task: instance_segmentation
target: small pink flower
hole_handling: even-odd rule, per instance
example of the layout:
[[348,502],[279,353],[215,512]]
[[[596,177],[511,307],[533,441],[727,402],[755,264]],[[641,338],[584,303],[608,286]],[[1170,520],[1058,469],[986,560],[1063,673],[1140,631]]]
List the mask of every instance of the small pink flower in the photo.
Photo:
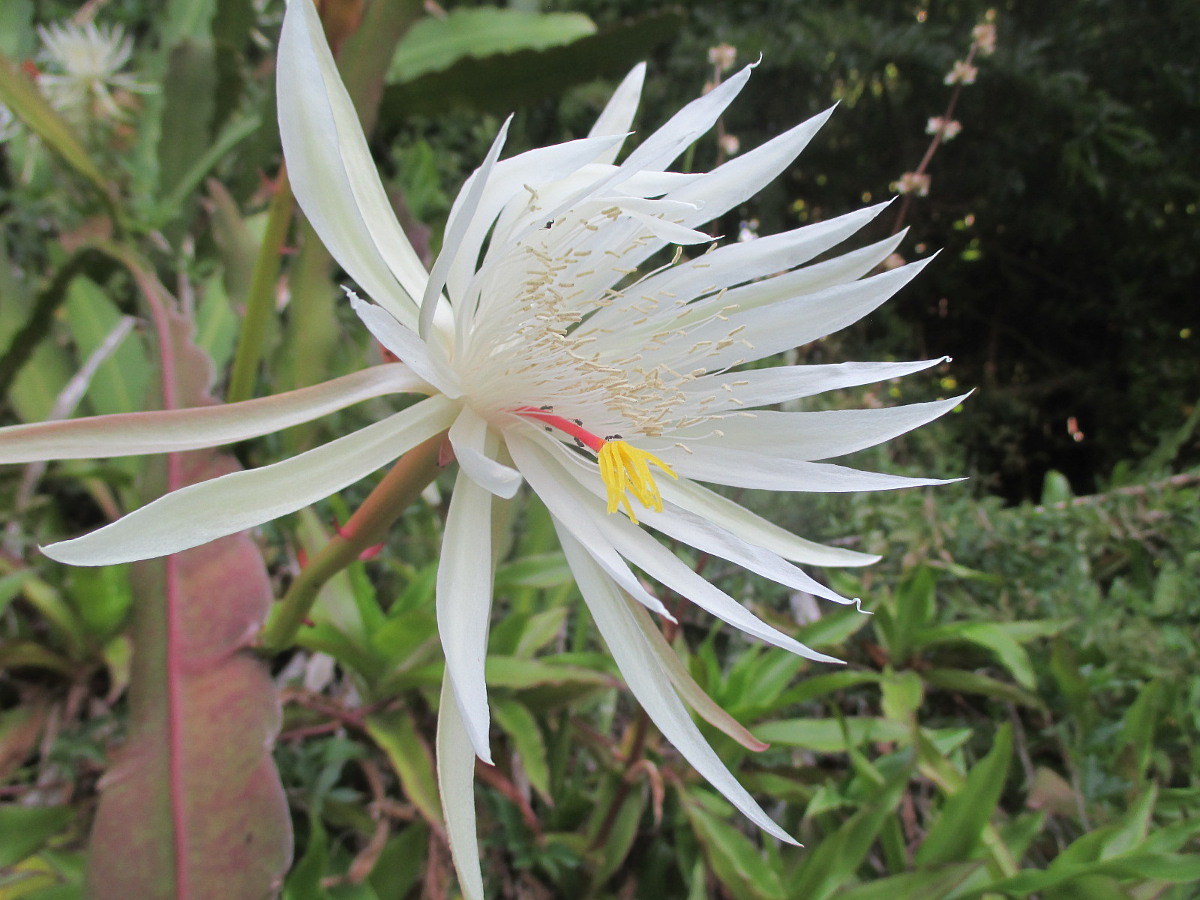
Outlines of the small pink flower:
[[916,194],[922,197],[929,195],[931,179],[928,174],[913,172],[906,172],[897,181],[892,184],[892,189],[901,194]]
[[960,133],[962,129],[961,123],[959,121],[938,116],[929,118],[927,125],[926,133],[932,135],[940,135],[943,141],[948,141],[952,139]]
[[945,85],[962,84],[974,84],[978,72],[977,68],[964,61],[960,60],[955,62],[951,71],[945,76],[944,81]]

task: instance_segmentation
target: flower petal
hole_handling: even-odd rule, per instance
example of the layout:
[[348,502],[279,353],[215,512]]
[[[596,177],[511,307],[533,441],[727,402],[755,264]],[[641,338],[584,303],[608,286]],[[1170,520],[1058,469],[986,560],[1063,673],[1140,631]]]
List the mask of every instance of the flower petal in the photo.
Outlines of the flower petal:
[[625,599],[588,554],[562,525],[559,520],[555,519],[564,551],[584,597],[602,635],[633,694],[662,733],[690,764],[746,816],[766,832],[786,843],[795,844],[795,840],[776,824],[731,774],[705,740],[670,685],[670,677],[631,614]]
[[[824,365],[804,365],[782,366],[705,376],[681,387],[682,392],[697,403],[703,402],[706,414],[729,409],[743,409],[790,401],[830,391],[900,378],[949,361],[949,356],[935,359],[909,362],[852,362]],[[699,400],[707,395],[712,402]]]
[[512,499],[523,482],[519,471],[504,465],[489,456],[485,450],[489,436],[488,423],[468,407],[464,407],[449,430],[448,436],[454,450],[456,458],[463,470],[477,484],[493,494],[505,499]]
[[23,463],[37,460],[94,458],[184,451],[241,441],[303,423],[367,399],[391,393],[430,392],[429,384],[402,364],[376,366],[311,387],[239,403],[185,409],[117,414],[62,421],[13,426],[0,429],[0,463]]
[[476,755],[486,763],[492,763],[488,735],[490,719],[485,678],[485,663],[492,594],[492,494],[479,486],[464,469],[456,479],[445,527],[437,576],[436,603],[438,629],[446,659],[446,670],[466,733]]
[[484,894],[477,834],[474,789],[475,753],[455,700],[448,671],[442,682],[436,741],[437,775],[448,841],[464,900],[484,900]]
[[396,319],[387,309],[363,300],[352,291],[345,290],[355,312],[375,338],[387,349],[443,394],[452,399],[458,398],[462,394],[457,375],[445,361],[439,344],[424,342],[409,328]]
[[562,472],[561,468],[543,448],[530,441],[511,436],[507,441],[508,448],[519,469],[548,510],[560,520],[582,544],[600,567],[626,592],[652,611],[670,620],[675,620],[659,599],[648,592],[613,548],[594,517],[578,513],[583,505],[594,503],[593,498],[581,489],[576,481]]
[[[526,477],[550,510],[579,539],[582,524],[591,523],[592,539],[583,544],[595,558],[597,547],[612,548],[621,556],[659,582],[708,612],[747,633],[809,659],[837,663],[838,659],[815,651],[762,621],[742,605],[699,575],[651,536],[624,516],[607,514],[599,498],[585,489],[565,466],[571,462],[565,458],[569,451],[556,444],[560,452],[552,459],[546,448],[536,447],[533,454],[519,455],[515,443],[534,448],[532,442],[509,441],[510,449]],[[574,498],[566,509],[549,498],[558,492]],[[526,468],[531,462],[530,456],[540,457],[544,464],[538,472],[536,465]],[[838,599],[843,599],[819,585],[820,590]]]
[[45,555],[64,563],[87,566],[114,564],[162,556],[188,549],[260,524],[302,508],[345,487],[386,464],[451,424],[457,406],[443,397],[432,397],[363,429],[292,458],[257,469],[236,472],[177,490],[88,535],[42,548]]
[[[666,505],[662,511],[647,509],[637,511],[639,521],[666,535],[703,552],[717,556],[789,588],[804,591],[843,604],[854,603],[784,560],[778,553],[745,540],[722,526],[683,508]],[[573,454],[562,459],[562,466],[576,481],[580,488],[598,498],[606,498],[606,488],[595,476],[595,470]],[[677,484],[674,480],[662,479],[661,489]]]
[[417,325],[417,304],[424,291],[428,275],[398,223],[381,184],[356,113],[338,73],[311,0],[289,0],[279,43],[277,89],[280,132],[293,192],[314,229],[335,258],[368,295],[410,328]]
[[[481,165],[471,176],[460,192],[450,213],[443,237],[443,249],[434,263],[421,298],[419,325],[418,331],[421,338],[427,341],[451,265],[457,257],[463,253],[462,241],[475,215],[491,174],[502,150],[512,118],[511,114],[503,123]],[[469,264],[476,264],[473,257]]]
[[[943,400],[881,408],[789,412],[761,410],[725,416],[713,422],[676,430],[670,438],[687,443],[696,453],[706,453],[712,447],[757,453],[767,457],[814,461],[841,456],[882,443],[930,422],[949,412],[964,401],[967,394]],[[654,442],[646,441],[646,449],[654,450]],[[674,453],[682,455],[685,451],[675,446]]]
[[[646,66],[644,62],[634,66],[615,91],[589,133],[589,137],[599,137],[613,135],[623,136],[629,132],[638,106],[646,72]],[[619,144],[598,155],[594,161],[602,163],[613,163],[621,148]]]
[[663,480],[660,487],[664,500],[715,523],[748,542],[778,554],[784,558],[804,564],[826,567],[840,567],[868,565],[878,561],[880,557],[843,548],[826,546],[804,539],[753,513],[731,500],[687,479]]
[[746,748],[758,752],[768,749],[769,745],[757,739],[732,716],[718,704],[700,687],[641,604],[627,603],[626,607],[646,639],[648,646],[670,679],[680,697],[703,719]]
[[732,450],[716,447],[706,447],[704,453],[672,455],[668,462],[680,476],[710,483],[753,489],[818,493],[833,493],[887,490],[954,483],[963,479],[940,479],[911,477],[866,471],[828,463],[769,458],[754,452]]

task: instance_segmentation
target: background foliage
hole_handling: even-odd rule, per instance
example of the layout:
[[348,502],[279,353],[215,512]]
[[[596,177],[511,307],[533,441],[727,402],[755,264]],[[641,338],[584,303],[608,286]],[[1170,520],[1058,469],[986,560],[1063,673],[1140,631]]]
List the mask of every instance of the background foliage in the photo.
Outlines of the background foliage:
[[[807,849],[780,848],[760,839],[660,739],[628,696],[576,597],[544,510],[532,498],[519,509],[520,534],[500,565],[490,667],[498,767],[479,771],[480,828],[494,897],[1185,898],[1197,896],[1200,571],[1200,359],[1198,337],[1200,27],[1188,4],[1074,0],[1058,4],[761,0],[672,4],[595,0],[508,4],[520,20],[495,19],[486,4],[449,4],[444,23],[428,18],[396,47],[422,8],[404,0],[326,3],[325,17],[395,201],[421,250],[432,254],[451,198],[513,108],[510,152],[584,134],[618,76],[644,57],[651,71],[638,129],[645,133],[714,76],[707,49],[724,41],[760,67],[722,127],[749,147],[838,100],[840,109],[793,169],[719,228],[774,232],[884,198],[927,149],[926,119],[943,113],[952,91],[942,79],[993,8],[999,44],[955,105],[964,130],[931,159],[931,192],[905,206],[906,257],[943,254],[901,297],[860,325],[800,352],[805,361],[955,356],[932,376],[846,394],[838,405],[924,400],[966,384],[980,389],[956,416],[869,454],[879,468],[972,479],[933,491],[863,497],[742,497],[795,531],[884,555],[873,569],[824,575],[875,615],[826,608],[701,557],[693,565],[804,641],[848,660],[835,670],[752,645],[679,607],[683,626],[671,639],[692,677],[769,749],[755,752],[708,728],[724,759]],[[8,0],[0,6],[0,96],[19,120],[0,150],[0,412],[6,422],[157,407],[161,366],[143,276],[157,274],[215,366],[218,393],[262,395],[342,374],[379,358],[338,302],[338,272],[280,190],[271,62],[282,4],[232,0],[89,3],[99,23],[121,24],[136,43],[129,69],[148,89],[122,95],[123,117],[53,114],[23,70],[46,69],[36,28],[80,12],[77,4]],[[441,665],[431,601],[445,498],[434,489],[397,524],[384,551],[331,581],[298,645],[270,661],[285,715],[274,752],[296,836],[286,897],[390,898],[454,896],[430,757]],[[137,584],[127,567],[67,570],[39,556],[35,546],[94,526],[143,501],[143,463],[115,459],[0,472],[5,528],[0,565],[0,897],[81,897],[99,776],[131,730],[128,698],[140,688],[129,632]],[[367,484],[263,530],[258,539],[276,594],[370,489]],[[267,463],[377,417],[382,400],[234,449],[244,465]],[[708,139],[687,160],[699,170],[723,152]],[[898,203],[877,228],[897,226]]]

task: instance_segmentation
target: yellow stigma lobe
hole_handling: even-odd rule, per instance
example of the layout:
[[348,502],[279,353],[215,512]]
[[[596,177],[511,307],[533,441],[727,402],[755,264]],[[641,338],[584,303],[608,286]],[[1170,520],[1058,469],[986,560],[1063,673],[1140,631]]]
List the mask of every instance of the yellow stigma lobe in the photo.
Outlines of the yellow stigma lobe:
[[638,522],[627,495],[631,494],[646,508],[661,512],[663,508],[662,499],[650,469],[652,463],[672,478],[677,479],[676,475],[668,465],[652,454],[634,447],[623,440],[605,440],[598,452],[598,462],[601,476],[607,490],[608,504],[607,512],[611,514],[622,504],[632,523]]

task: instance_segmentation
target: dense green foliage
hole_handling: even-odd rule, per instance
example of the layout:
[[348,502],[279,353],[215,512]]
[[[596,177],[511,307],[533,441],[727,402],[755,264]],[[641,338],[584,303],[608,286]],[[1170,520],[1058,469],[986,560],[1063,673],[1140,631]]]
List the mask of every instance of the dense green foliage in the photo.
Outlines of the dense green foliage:
[[[350,28],[341,60],[365,115],[379,114],[371,144],[419,249],[433,251],[452,196],[486,150],[506,105],[520,102],[508,152],[584,134],[619,73],[646,55],[651,69],[638,129],[645,133],[713,77],[707,49],[724,41],[761,65],[723,127],[747,148],[839,100],[840,110],[784,178],[720,225],[729,237],[753,219],[764,235],[882,199],[927,150],[926,119],[943,114],[954,90],[942,80],[993,6],[998,46],[955,102],[962,133],[932,156],[930,194],[886,211],[868,239],[907,225],[906,258],[944,252],[899,298],[861,324],[801,352],[805,361],[955,356],[930,374],[832,399],[845,407],[920,400],[977,385],[972,401],[941,423],[870,453],[872,468],[972,479],[938,489],[862,497],[748,496],[741,499],[795,532],[881,554],[877,567],[820,573],[874,615],[817,604],[702,556],[688,561],[780,628],[848,663],[826,668],[750,643],[667,595],[683,626],[666,632],[694,680],[769,748],[756,753],[703,725],[724,760],[806,848],[780,848],[756,833],[664,743],[627,693],[578,598],[543,507],[533,498],[518,507],[519,537],[500,560],[489,662],[497,767],[478,769],[485,871],[492,897],[827,898],[1193,898],[1200,875],[1200,677],[1194,664],[1200,621],[1200,369],[1197,247],[1200,243],[1200,24],[1188,4],[1074,0],[1062,3],[694,1],[685,8],[630,0],[558,0],[509,6],[586,14],[598,28],[542,20],[537,41],[479,59],[447,52],[443,70],[407,77],[392,55],[402,28]],[[159,353],[136,277],[145,266],[172,289],[225,387],[241,376],[257,396],[351,372],[379,356],[338,301],[339,273],[312,234],[271,204],[279,162],[270,67],[281,4],[112,1],[98,5],[100,22],[122,23],[137,41],[131,68],[152,89],[128,97],[123,119],[56,120],[30,104],[0,156],[0,423],[155,408]],[[297,846],[285,897],[370,899],[454,896],[431,755],[442,666],[432,600],[448,478],[397,523],[383,552],[330,580],[295,646],[270,661],[285,707],[275,755],[290,805]],[[36,546],[92,527],[148,498],[142,462],[123,459],[0,471],[0,898],[79,898],[98,780],[128,730],[133,580],[127,567],[67,570],[38,555]],[[260,541],[275,587],[281,591],[371,489],[359,484],[320,507],[263,528]],[[236,448],[245,465],[267,464],[376,418],[388,404],[378,401]],[[6,0],[0,7],[0,53],[38,63],[35,25],[62,20],[78,4]],[[287,246],[282,276],[267,266],[264,327],[247,325],[261,266]],[[77,375],[117,327],[133,330],[87,378]],[[690,151],[694,168],[709,168],[723,150],[707,139]],[[435,114],[403,105],[415,93],[456,101]],[[418,4],[375,0],[366,11],[413,12]],[[3,71],[6,103],[26,83]]]

